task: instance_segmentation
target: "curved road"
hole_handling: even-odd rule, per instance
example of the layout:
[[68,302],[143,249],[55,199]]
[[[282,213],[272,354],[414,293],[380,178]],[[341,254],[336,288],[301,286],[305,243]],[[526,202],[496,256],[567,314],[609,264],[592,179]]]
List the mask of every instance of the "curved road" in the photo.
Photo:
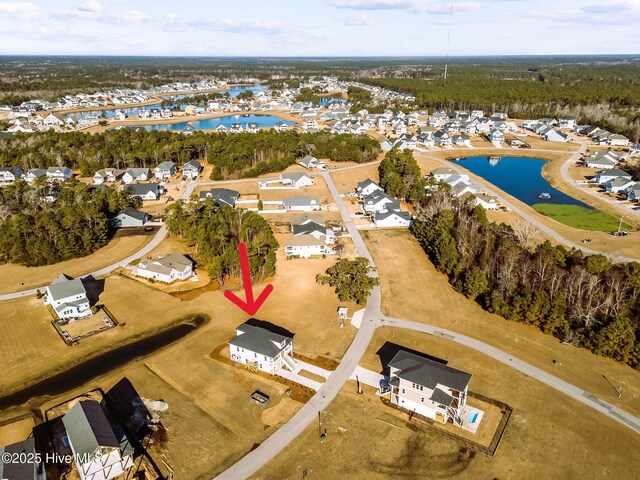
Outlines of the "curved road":
[[[376,286],[372,291],[367,303],[360,328],[338,367],[327,379],[310,401],[303,406],[292,418],[257,447],[215,478],[215,480],[234,480],[248,478],[274,458],[311,424],[317,419],[318,414],[328,406],[351,376],[365,352],[376,329],[383,324],[396,327],[409,329],[429,334],[467,346],[515,368],[529,376],[548,385],[617,421],[640,434],[640,420],[628,413],[571,384],[486,343],[458,333],[430,325],[388,317],[381,314],[381,288]],[[347,229],[353,240],[359,255],[368,259],[375,266],[371,255],[342,200],[328,171],[319,174],[325,179]]]
[[587,142],[584,140],[579,140],[580,145],[580,149],[574,153],[571,157],[562,164],[561,169],[561,174],[566,183],[593,197],[606,202],[620,210],[625,212],[625,216],[633,216],[640,217],[640,210],[634,210],[631,208],[624,207],[620,202],[606,196],[601,193],[587,187],[571,178],[568,171],[570,166],[580,160],[581,155],[585,153],[587,146]]

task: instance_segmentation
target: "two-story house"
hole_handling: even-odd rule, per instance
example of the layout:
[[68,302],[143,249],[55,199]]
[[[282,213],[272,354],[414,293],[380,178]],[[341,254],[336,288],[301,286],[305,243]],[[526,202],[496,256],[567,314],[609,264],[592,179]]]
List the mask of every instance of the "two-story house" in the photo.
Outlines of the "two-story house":
[[92,314],[88,297],[87,292],[81,279],[70,277],[62,272],[45,290],[44,303],[51,306],[61,320],[70,320],[88,317]]
[[270,374],[274,374],[281,368],[295,371],[299,370],[297,363],[293,357],[293,336],[276,333],[265,327],[244,323],[236,328],[236,337],[229,342],[231,360],[248,366],[253,369],[263,371]]

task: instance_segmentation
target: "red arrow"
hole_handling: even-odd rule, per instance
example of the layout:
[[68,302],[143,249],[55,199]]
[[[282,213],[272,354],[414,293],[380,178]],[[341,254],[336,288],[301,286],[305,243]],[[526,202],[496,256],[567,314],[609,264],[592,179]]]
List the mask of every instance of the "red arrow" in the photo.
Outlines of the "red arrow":
[[244,287],[245,291],[246,301],[244,301],[227,289],[224,294],[226,298],[232,302],[248,314],[253,315],[257,312],[267,298],[273,290],[273,286],[271,284],[267,284],[262,292],[255,301],[254,301],[249,263],[246,246],[244,243],[239,243],[238,248],[239,253]]

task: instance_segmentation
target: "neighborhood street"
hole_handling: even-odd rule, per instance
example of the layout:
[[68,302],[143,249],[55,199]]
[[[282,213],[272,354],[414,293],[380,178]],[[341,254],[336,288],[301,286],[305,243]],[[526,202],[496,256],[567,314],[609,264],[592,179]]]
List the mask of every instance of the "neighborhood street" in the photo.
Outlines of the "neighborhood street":
[[[415,330],[459,343],[488,355],[495,359],[512,366],[522,372],[574,398],[617,421],[640,434],[640,419],[546,372],[488,344],[460,334],[430,325],[386,317],[381,312],[381,290],[379,286],[373,289],[367,303],[361,325],[353,341],[336,370],[330,375],[317,392],[290,420],[260,445],[222,473],[215,477],[215,480],[232,480],[248,478],[274,458],[312,423],[317,419],[318,414],[328,406],[348,380],[355,377],[356,372],[366,374],[358,365],[377,327],[385,325]],[[373,259],[339,194],[329,172],[319,174],[325,179],[345,225],[353,240],[359,255],[369,259],[373,267]],[[376,379],[369,374],[363,383],[370,383]]]

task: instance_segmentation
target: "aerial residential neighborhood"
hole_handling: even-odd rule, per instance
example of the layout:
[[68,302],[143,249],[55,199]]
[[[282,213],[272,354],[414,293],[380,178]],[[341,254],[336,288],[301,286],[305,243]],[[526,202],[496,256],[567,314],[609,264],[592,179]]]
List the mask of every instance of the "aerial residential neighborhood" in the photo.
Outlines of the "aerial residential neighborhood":
[[225,4],[84,0],[55,2],[6,0],[0,6],[0,194],[0,480],[255,479],[636,479],[640,447],[640,70],[637,47],[640,7],[633,2],[466,2],[370,0]]

